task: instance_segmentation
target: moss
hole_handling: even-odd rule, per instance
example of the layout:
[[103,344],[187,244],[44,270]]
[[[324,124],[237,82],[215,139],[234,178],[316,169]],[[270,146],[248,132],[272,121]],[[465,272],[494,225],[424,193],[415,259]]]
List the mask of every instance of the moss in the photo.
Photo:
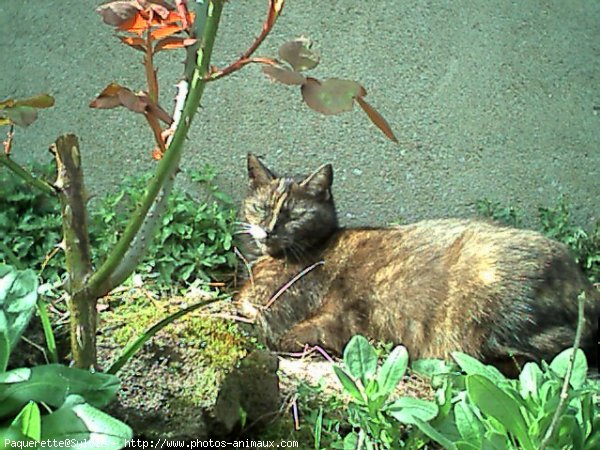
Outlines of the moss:
[[[210,315],[206,309],[200,309],[181,318],[158,332],[134,358],[147,360],[148,364],[156,364],[150,369],[145,367],[143,381],[148,382],[150,378],[155,378],[155,384],[166,383],[168,378],[179,379],[183,381],[168,389],[172,391],[168,398],[170,409],[185,405],[205,406],[214,403],[221,382],[225,376],[254,345],[254,340],[248,337],[235,322]],[[131,289],[124,294],[107,300],[106,310],[101,315],[101,347],[113,349],[107,356],[111,359],[116,358],[121,350],[157,322],[186,306],[190,305],[192,301],[183,297],[159,297],[154,293],[141,289]],[[211,307],[215,313],[230,307],[230,301],[225,301]],[[124,370],[122,378],[133,378],[137,374]],[[160,365],[159,371],[155,366]]]

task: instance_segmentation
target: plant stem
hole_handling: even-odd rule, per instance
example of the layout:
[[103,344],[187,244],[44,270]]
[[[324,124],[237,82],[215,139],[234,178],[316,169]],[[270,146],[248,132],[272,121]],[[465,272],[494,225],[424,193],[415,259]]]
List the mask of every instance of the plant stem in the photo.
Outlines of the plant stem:
[[558,428],[558,424],[567,405],[569,386],[575,362],[575,358],[580,345],[581,337],[585,320],[584,312],[585,294],[583,291],[578,297],[578,319],[574,344],[573,345],[573,351],[571,355],[560,394],[560,398],[559,403],[556,409],[550,425],[547,430],[543,440],[538,450],[545,450],[548,445],[550,444],[554,434]]
[[63,242],[68,279],[68,284],[66,288],[68,294],[71,329],[71,345],[72,357],[77,367],[87,369],[94,367],[96,362],[96,303],[97,297],[88,295],[81,290],[92,270],[87,223],[86,203],[80,154],[77,137],[73,135],[64,135],[59,137],[51,148],[57,163],[57,178],[55,185],[60,200],[63,228]]
[[[206,22],[203,28],[202,43],[197,52],[196,68],[192,76],[190,90],[184,106],[181,119],[176,129],[172,140],[164,156],[159,163],[155,176],[151,179],[141,203],[133,215],[123,234],[100,268],[92,276],[84,289],[97,297],[104,295],[117,286],[112,279],[112,274],[123,258],[141,227],[147,214],[168,177],[174,176],[178,168],[184,143],[193,118],[199,106],[206,82],[204,78],[209,70],[209,65],[223,7],[224,0],[208,0]],[[132,273],[136,266],[132,265],[129,269]]]
[[44,181],[39,178],[34,177],[30,172],[14,161],[8,155],[4,154],[0,154],[0,163],[5,166],[18,176],[25,180],[26,182],[39,189],[45,193],[51,195],[56,195],[57,193],[55,189],[48,183]]

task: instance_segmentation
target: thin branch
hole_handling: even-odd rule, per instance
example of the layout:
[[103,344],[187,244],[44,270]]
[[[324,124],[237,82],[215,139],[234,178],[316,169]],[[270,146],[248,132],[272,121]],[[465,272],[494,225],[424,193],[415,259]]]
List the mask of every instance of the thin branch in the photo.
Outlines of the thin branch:
[[[191,78],[190,88],[179,125],[176,130],[164,156],[160,161],[155,175],[149,183],[141,203],[134,213],[132,218],[118,242],[102,265],[92,276],[84,289],[98,296],[104,295],[110,291],[111,285],[111,276],[129,249],[133,240],[143,224],[145,218],[160,192],[165,181],[176,173],[186,137],[194,116],[198,108],[206,83],[204,78],[207,73],[223,6],[223,0],[207,0],[204,7],[207,12],[200,46],[197,52],[197,62]],[[131,272],[135,269],[131,268]]]
[[560,400],[553,417],[550,425],[538,450],[545,450],[550,443],[558,427],[559,422],[567,405],[569,385],[574,367],[576,354],[580,344],[584,321],[584,312],[585,294],[583,291],[578,297],[578,320],[574,344],[573,345],[573,351],[570,356],[569,362],[560,395]]
[[230,74],[241,69],[243,67],[249,64],[253,63],[257,63],[265,65],[278,66],[279,62],[275,59],[270,58],[266,57],[254,57],[252,58],[241,58],[224,69],[217,71],[206,77],[206,81],[214,81]]
[[236,71],[240,69],[244,66],[252,62],[260,62],[264,64],[273,64],[273,61],[268,58],[251,58],[252,55],[259,47],[272,30],[284,6],[285,0],[269,0],[269,7],[266,18],[263,24],[261,32],[249,48],[234,62],[224,69],[215,72],[207,77],[207,81],[213,81]]
[[20,165],[12,160],[8,155],[3,153],[4,154],[0,154],[0,163],[5,166],[18,176],[25,180],[29,184],[39,189],[45,193],[49,195],[55,196],[57,192],[53,186],[39,178],[33,176],[29,171],[25,169]]

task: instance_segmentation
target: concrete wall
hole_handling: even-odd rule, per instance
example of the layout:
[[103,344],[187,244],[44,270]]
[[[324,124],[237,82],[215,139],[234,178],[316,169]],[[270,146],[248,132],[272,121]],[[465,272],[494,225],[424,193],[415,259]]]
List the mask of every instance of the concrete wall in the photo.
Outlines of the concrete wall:
[[[335,171],[334,189],[343,222],[350,224],[380,224],[403,217],[407,220],[472,214],[472,202],[484,197],[519,204],[532,212],[540,204],[552,204],[561,193],[567,194],[579,222],[586,224],[600,217],[600,58],[600,2],[580,0],[531,1],[424,1],[288,0],[283,17],[259,53],[274,56],[280,43],[300,35],[310,36],[322,53],[322,63],[313,72],[316,77],[343,77],[360,81],[369,92],[367,99],[387,118],[403,144],[393,145],[374,127],[360,110],[334,117],[323,117],[303,105],[298,89],[269,83],[255,66],[209,86],[188,143],[183,170],[209,163],[218,167],[222,186],[240,199],[245,185],[245,155],[249,150],[264,157],[271,167],[297,173],[311,170],[325,162],[333,162]],[[48,159],[46,149],[59,133],[72,132],[80,135],[88,184],[99,190],[115,189],[125,176],[150,169],[151,135],[143,119],[121,109],[106,111],[91,110],[86,105],[108,83],[113,80],[137,90],[144,87],[140,54],[119,44],[94,11],[99,2],[87,0],[0,0],[0,98],[25,96],[46,91],[55,95],[58,103],[27,130],[18,130],[14,152],[17,159]],[[213,61],[219,67],[231,61],[245,49],[260,29],[267,1],[236,0],[227,2]],[[158,57],[164,106],[170,106],[171,86],[180,74],[182,55],[164,54]]]

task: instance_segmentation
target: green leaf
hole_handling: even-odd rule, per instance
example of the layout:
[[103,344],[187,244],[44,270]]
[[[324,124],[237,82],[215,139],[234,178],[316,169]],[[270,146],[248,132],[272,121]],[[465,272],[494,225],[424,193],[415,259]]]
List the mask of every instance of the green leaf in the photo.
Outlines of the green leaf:
[[443,446],[444,449],[449,450],[457,450],[457,446],[449,439],[441,433],[435,428],[430,424],[422,420],[415,416],[415,425],[427,436],[439,444]]
[[520,386],[520,395],[525,399],[530,398],[538,399],[538,391],[543,379],[543,373],[538,365],[533,362],[527,362],[524,366],[519,376]]
[[345,347],[343,357],[344,363],[351,375],[356,379],[361,380],[362,384],[366,387],[370,378],[375,374],[377,367],[377,356],[375,350],[365,337],[360,335],[354,335]]
[[477,443],[480,447],[483,437],[484,431],[479,419],[474,413],[464,398],[457,402],[454,407],[455,423],[462,438],[469,442]]
[[562,448],[570,448],[579,449],[583,447],[584,437],[580,425],[577,421],[576,418],[571,415],[562,415],[558,428],[558,432],[554,435],[557,447]]
[[98,448],[117,449],[123,448],[133,436],[132,430],[127,425],[86,403],[83,397],[76,395],[69,395],[60,409],[42,419],[42,439],[62,441],[67,440],[73,440],[78,443],[69,448],[80,449]]
[[456,444],[457,450],[481,450],[481,442],[477,445],[468,442],[462,441],[456,442]]
[[386,396],[394,390],[404,375],[406,371],[408,363],[408,352],[404,346],[397,346],[389,355],[381,367],[377,376],[377,380],[381,395]]
[[63,404],[68,394],[80,394],[92,405],[100,407],[105,406],[114,396],[120,385],[119,381],[116,376],[99,372],[93,373],[81,369],[55,364],[51,364],[29,368],[21,368],[0,374],[0,419],[14,414],[30,401],[43,402],[52,407],[58,408]]
[[352,432],[346,435],[343,440],[343,449],[346,450],[355,450],[357,449],[358,441],[358,436],[356,432],[352,431]]
[[439,410],[437,405],[432,402],[409,397],[401,397],[386,407],[386,410],[398,421],[405,424],[416,424],[415,418],[425,421],[429,421],[436,417]]
[[482,446],[482,450],[516,450],[516,448],[512,445],[507,436],[500,433],[494,431],[486,432]]
[[12,422],[11,427],[17,427],[23,436],[29,439],[39,441],[41,437],[41,417],[38,405],[31,400],[20,412]]
[[[571,386],[576,389],[580,388],[585,382],[587,375],[588,367],[585,355],[581,349],[578,349],[575,358],[572,375],[570,381]],[[563,351],[554,358],[550,365],[550,369],[563,379],[566,375],[570,358],[573,353],[573,349],[570,348]]]
[[28,323],[36,306],[38,282],[36,274],[31,270],[18,270],[6,265],[0,264],[0,332],[4,333],[8,339],[11,350],[17,342]]
[[333,369],[336,375],[340,381],[346,392],[352,396],[356,401],[363,405],[365,402],[359,388],[349,375],[342,369],[334,365]]
[[6,325],[4,325],[5,319],[4,315],[0,315],[0,373],[5,372],[7,366],[10,353],[10,344],[7,335],[2,329],[6,329]]
[[483,364],[475,358],[464,353],[458,352],[453,352],[452,356],[459,366],[466,374],[471,375],[475,374],[482,375],[496,383],[505,382],[509,380],[496,368],[492,366]]
[[440,359],[419,359],[411,363],[411,367],[412,371],[424,376],[432,378],[436,375],[441,375],[451,373],[453,368],[451,364],[444,360]]
[[492,417],[499,421],[519,442],[525,450],[534,450],[534,446],[528,433],[528,428],[524,418],[521,412],[519,403],[507,394],[492,381],[484,376],[477,374],[466,376],[466,387],[469,398],[480,410],[484,414]]

